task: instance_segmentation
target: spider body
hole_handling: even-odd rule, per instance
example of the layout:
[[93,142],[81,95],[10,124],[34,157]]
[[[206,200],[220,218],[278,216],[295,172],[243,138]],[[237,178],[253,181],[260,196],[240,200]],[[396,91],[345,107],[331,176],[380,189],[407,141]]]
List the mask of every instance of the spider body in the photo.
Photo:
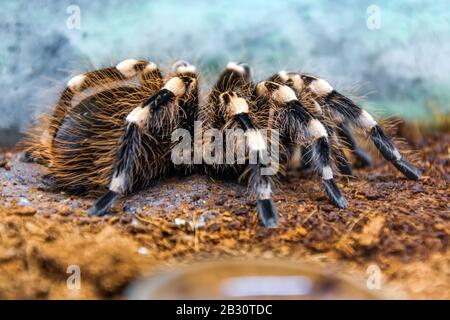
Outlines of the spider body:
[[[255,84],[252,79],[250,66],[242,63],[229,63],[216,82],[205,102],[199,100],[198,74],[195,67],[184,61],[175,62],[169,75],[164,78],[156,64],[142,60],[128,59],[113,67],[90,72],[72,78],[64,90],[51,115],[44,123],[43,127],[29,136],[27,153],[48,167],[50,181],[59,189],[78,194],[90,194],[99,197],[88,211],[89,215],[104,215],[120,197],[148,187],[156,179],[172,174],[184,175],[195,171],[222,178],[240,179],[247,182],[251,195],[256,201],[256,209],[261,223],[267,227],[276,227],[278,220],[277,210],[273,200],[274,182],[284,171],[272,170],[269,158],[275,159],[283,169],[301,151],[303,162],[315,168],[325,192],[332,203],[343,209],[347,203],[334,178],[334,166],[343,174],[351,175],[351,164],[343,152],[343,145],[347,145],[363,165],[371,165],[371,157],[355,143],[353,127],[365,132],[383,156],[408,178],[417,179],[421,173],[405,159],[383,129],[369,113],[338,92],[325,80],[308,75],[282,71],[266,80]],[[202,122],[201,164],[195,162],[178,164],[172,160],[176,144],[172,133],[181,128],[194,137],[196,119]],[[226,138],[220,146],[210,147],[217,138],[215,132]],[[277,146],[275,154],[271,153],[272,146]]]

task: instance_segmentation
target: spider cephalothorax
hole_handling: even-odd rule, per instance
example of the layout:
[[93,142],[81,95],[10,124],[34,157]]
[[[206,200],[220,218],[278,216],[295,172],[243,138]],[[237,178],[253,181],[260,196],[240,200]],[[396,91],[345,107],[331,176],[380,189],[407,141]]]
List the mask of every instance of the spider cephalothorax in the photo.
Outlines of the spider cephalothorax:
[[[52,113],[35,132],[28,137],[28,153],[48,167],[48,181],[60,189],[79,194],[101,195],[89,211],[90,215],[104,215],[119,197],[149,186],[150,182],[169,174],[187,174],[195,171],[223,178],[241,179],[247,181],[251,195],[256,199],[256,210],[262,223],[269,228],[277,225],[278,215],[273,199],[274,181],[297,153],[301,151],[304,162],[314,166],[329,200],[342,209],[348,204],[334,179],[334,165],[343,174],[351,175],[351,165],[342,149],[347,145],[362,165],[371,165],[371,157],[357,145],[353,136],[352,126],[365,132],[385,158],[410,179],[417,179],[421,173],[402,156],[392,140],[369,113],[338,92],[325,80],[309,75],[283,71],[254,85],[249,65],[230,62],[216,82],[205,102],[199,101],[198,74],[194,66],[184,61],[177,61],[165,78],[155,63],[130,58],[113,67],[90,72],[72,78],[64,90]],[[195,132],[195,121],[201,121],[201,163],[174,164],[172,152],[177,144],[172,135],[179,128],[193,136]],[[216,133],[225,138],[220,146],[211,152],[210,146]],[[277,162],[277,169],[273,170],[269,158]]]

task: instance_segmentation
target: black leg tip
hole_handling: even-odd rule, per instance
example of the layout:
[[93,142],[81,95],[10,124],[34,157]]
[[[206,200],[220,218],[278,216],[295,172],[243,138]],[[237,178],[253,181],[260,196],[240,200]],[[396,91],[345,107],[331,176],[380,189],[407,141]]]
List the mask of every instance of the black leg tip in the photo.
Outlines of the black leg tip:
[[114,191],[108,190],[105,194],[100,197],[88,211],[88,215],[91,216],[101,216],[105,215],[112,206],[118,197],[120,195]]
[[421,177],[422,173],[420,170],[415,167],[408,161],[402,157],[400,160],[393,162],[394,166],[401,172],[409,179],[413,180],[417,180]]
[[261,200],[257,200],[257,210],[260,221],[265,227],[270,228],[276,228],[278,224],[278,215],[277,210],[274,203],[272,199],[265,199]]
[[328,179],[326,180],[322,180],[323,185],[330,201],[338,207],[342,209],[346,208],[347,204],[345,199],[340,190],[333,179]]
[[344,197],[340,197],[339,199],[335,200],[335,204],[341,209],[345,209],[347,207],[347,203]]
[[359,168],[372,167],[373,165],[373,161],[371,156],[365,151],[359,148],[359,149],[354,150],[354,153],[356,157],[355,167]]
[[101,216],[105,215],[107,208],[106,210],[102,210],[102,208],[99,208],[95,205],[90,208],[89,208],[87,212],[89,217],[96,216]]

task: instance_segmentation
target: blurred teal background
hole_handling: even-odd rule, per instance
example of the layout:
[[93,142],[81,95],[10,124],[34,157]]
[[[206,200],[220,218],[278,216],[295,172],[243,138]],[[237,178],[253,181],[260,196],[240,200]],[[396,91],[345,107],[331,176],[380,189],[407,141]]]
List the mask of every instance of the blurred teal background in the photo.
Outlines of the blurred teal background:
[[[193,61],[206,73],[209,80],[230,60],[247,61],[254,67],[256,78],[263,78],[282,68],[300,70],[322,75],[343,92],[365,95],[365,106],[380,116],[398,115],[411,119],[427,119],[431,117],[430,106],[443,112],[450,111],[450,4],[449,0],[423,1],[261,1],[228,1],[224,0],[202,1],[74,1],[16,1],[0,0],[0,83],[2,93],[0,97],[0,142],[16,138],[15,132],[25,129],[34,114],[48,109],[57,96],[57,91],[68,78],[75,73],[112,64],[129,57],[147,58],[162,64],[181,58]],[[367,9],[372,4],[379,8],[381,29],[371,29],[366,26],[373,12]],[[78,6],[80,11],[80,29],[67,28],[67,20],[73,17],[72,5]]]

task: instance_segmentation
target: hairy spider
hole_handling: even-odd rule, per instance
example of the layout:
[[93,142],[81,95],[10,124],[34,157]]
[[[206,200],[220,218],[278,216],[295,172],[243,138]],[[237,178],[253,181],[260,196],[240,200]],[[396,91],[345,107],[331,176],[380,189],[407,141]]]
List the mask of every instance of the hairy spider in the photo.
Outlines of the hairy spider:
[[[72,78],[64,90],[51,115],[29,135],[27,153],[48,167],[47,181],[59,189],[78,194],[92,194],[99,197],[88,211],[89,215],[104,215],[119,197],[147,187],[152,181],[170,174],[182,175],[197,172],[222,178],[242,179],[248,182],[250,194],[256,198],[256,210],[263,225],[275,228],[279,216],[273,200],[274,182],[294,156],[301,149],[304,162],[313,164],[330,201],[340,208],[346,207],[346,201],[334,179],[334,162],[341,173],[351,175],[351,166],[342,149],[347,145],[363,165],[371,165],[371,157],[355,143],[352,125],[366,132],[383,156],[408,178],[417,179],[421,173],[402,156],[390,138],[369,113],[335,90],[323,79],[293,72],[282,71],[265,81],[253,84],[250,66],[243,63],[229,63],[218,79],[204,103],[199,102],[199,78],[195,67],[184,61],[176,62],[167,76],[163,77],[155,63],[130,58],[113,67],[90,72]],[[202,123],[201,158],[200,163],[174,164],[173,153],[177,142],[172,137],[176,129],[183,129],[193,136],[195,129],[194,123],[197,119]],[[213,128],[227,137],[220,148],[209,148],[211,141],[218,139],[210,132]],[[217,161],[221,155],[234,161],[228,162]],[[281,165],[274,171],[269,159]],[[276,146],[276,152],[271,152],[272,146]]]

